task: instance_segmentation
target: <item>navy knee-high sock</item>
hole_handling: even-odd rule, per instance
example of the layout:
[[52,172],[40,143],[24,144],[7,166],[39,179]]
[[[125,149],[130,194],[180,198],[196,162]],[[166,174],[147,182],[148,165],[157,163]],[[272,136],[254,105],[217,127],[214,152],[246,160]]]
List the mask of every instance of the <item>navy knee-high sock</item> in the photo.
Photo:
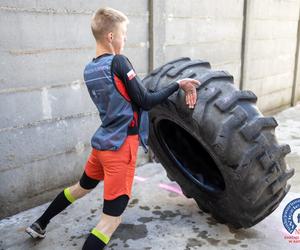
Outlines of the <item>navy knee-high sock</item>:
[[56,196],[56,197],[51,203],[44,213],[43,214],[37,221],[44,230],[52,218],[62,211],[72,203],[76,200],[75,199],[71,194],[69,188],[66,188]]

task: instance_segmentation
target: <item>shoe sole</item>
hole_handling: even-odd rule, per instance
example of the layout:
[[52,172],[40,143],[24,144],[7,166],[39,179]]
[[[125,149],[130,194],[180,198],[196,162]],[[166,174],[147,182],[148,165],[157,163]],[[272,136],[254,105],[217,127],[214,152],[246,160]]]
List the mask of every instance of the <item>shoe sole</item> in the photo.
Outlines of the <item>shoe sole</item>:
[[25,231],[33,238],[35,239],[36,238],[45,238],[45,235],[40,234],[35,231],[29,227],[27,227]]

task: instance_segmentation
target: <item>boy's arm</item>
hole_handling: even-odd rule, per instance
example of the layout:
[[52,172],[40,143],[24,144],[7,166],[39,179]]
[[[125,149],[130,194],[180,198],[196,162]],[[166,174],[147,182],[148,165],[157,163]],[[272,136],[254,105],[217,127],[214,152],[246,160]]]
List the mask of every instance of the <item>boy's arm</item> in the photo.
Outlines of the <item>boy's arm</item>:
[[132,66],[129,61],[125,56],[121,55],[116,55],[113,60],[112,65],[112,71],[124,84],[129,96],[137,105],[141,107],[145,110],[149,110],[156,105],[160,103],[173,93],[179,88],[179,83],[175,82],[171,83],[166,87],[154,92],[149,92],[143,85],[140,79],[136,74]]

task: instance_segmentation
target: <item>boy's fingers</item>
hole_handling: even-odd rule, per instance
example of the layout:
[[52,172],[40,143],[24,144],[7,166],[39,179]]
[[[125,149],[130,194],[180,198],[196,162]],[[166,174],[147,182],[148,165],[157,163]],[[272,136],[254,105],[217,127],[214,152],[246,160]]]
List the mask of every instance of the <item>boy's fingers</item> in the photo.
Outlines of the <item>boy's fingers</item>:
[[200,86],[200,81],[199,81],[195,79],[191,79],[191,81],[192,83],[197,85]]
[[190,107],[191,103],[190,96],[189,94],[186,95],[187,101],[187,105],[189,105]]
[[195,103],[196,105],[197,95],[196,91],[193,91],[192,95],[191,93],[191,102],[194,107]]
[[188,94],[186,97],[187,102],[185,103],[189,106],[190,106],[190,102]]
[[193,101],[192,97],[192,94],[189,94],[189,101],[191,105]]
[[196,99],[195,95],[192,95],[192,105],[194,106],[196,103]]
[[194,94],[193,92],[190,96],[191,103],[193,106],[194,102]]
[[197,96],[196,88],[194,87],[193,89],[188,92],[186,92],[185,99],[186,103],[189,107],[190,108],[194,108],[195,104],[196,104]]
[[200,81],[195,79],[191,79],[192,82],[195,83],[201,84],[200,83]]
[[186,93],[185,98],[186,104],[193,105],[196,103],[196,96],[197,98],[196,92],[188,92],[190,93]]
[[187,97],[189,106],[191,105],[190,93],[189,95],[188,93]]
[[193,107],[194,105],[194,101],[193,94],[189,94],[189,103],[190,107]]
[[190,95],[191,101],[193,105],[195,104],[196,100],[197,92],[196,94],[196,89],[194,86],[193,88]]

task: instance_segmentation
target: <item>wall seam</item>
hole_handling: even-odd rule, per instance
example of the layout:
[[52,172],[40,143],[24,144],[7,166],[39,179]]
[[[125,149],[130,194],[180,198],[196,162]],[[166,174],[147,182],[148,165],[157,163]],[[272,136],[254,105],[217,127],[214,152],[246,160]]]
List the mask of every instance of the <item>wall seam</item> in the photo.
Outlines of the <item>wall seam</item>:
[[149,53],[148,60],[148,73],[152,71],[154,66],[154,53],[153,49],[154,37],[154,31],[153,26],[154,28],[153,21],[154,21],[153,16],[153,0],[148,0],[148,5],[149,19],[148,24],[149,22],[148,29],[149,46],[148,53]]
[[247,0],[244,0],[243,5],[243,19],[242,32],[241,51],[241,60],[240,75],[240,79],[239,88],[242,90],[244,88],[245,74],[245,63],[246,53],[245,49],[246,39],[247,18],[247,14],[248,2]]
[[294,66],[293,83],[291,97],[291,106],[295,106],[297,102],[297,82],[299,75],[298,76],[299,55],[299,51],[300,33],[300,6],[299,8],[299,14],[297,31],[296,46],[295,59]]

